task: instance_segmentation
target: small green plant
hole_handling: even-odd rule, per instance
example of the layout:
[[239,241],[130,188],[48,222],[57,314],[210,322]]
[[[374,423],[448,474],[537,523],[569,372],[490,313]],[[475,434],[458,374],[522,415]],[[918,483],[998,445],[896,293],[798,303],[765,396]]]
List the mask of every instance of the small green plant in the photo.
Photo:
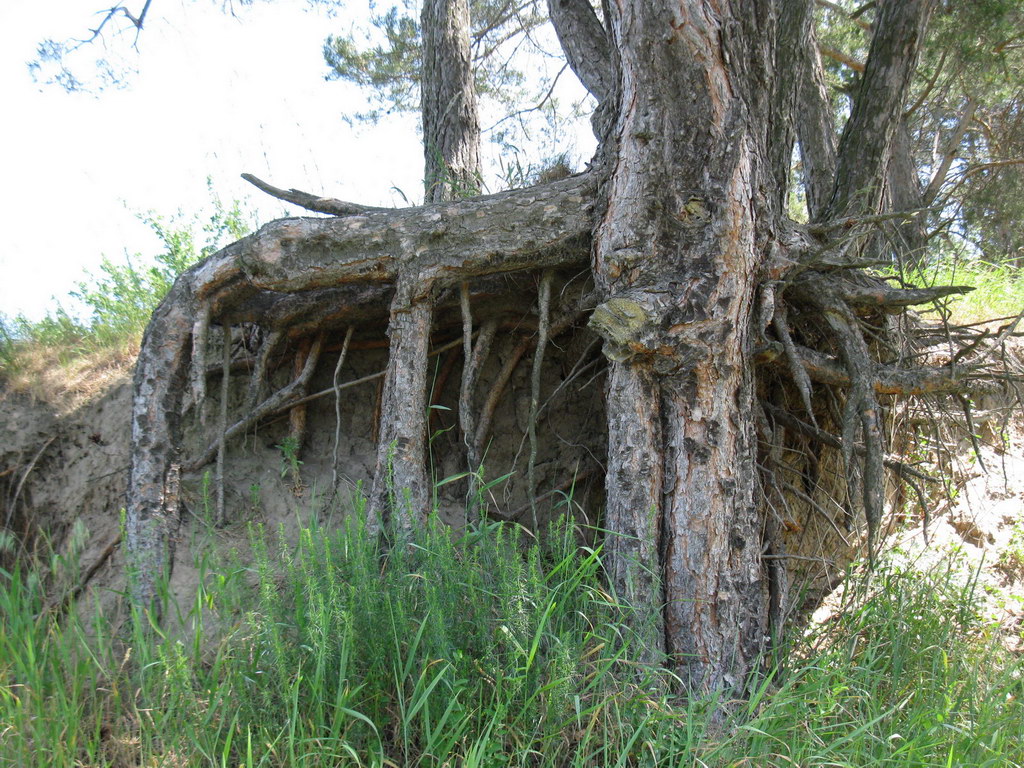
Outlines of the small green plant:
[[253,513],[256,513],[260,511],[262,507],[262,498],[261,487],[259,483],[252,483],[249,489],[250,499],[250,508]]
[[298,441],[294,436],[289,436],[284,438],[280,444],[276,446],[281,452],[282,458],[280,473],[282,479],[286,477],[290,476],[294,487],[300,486],[300,468],[303,463],[298,457],[300,446]]
[[152,256],[137,254],[127,257],[123,263],[104,257],[96,274],[87,273],[70,295],[81,308],[76,312],[60,305],[40,320],[31,320],[22,315],[7,319],[0,318],[0,373],[13,371],[23,350],[35,346],[54,351],[62,362],[93,351],[122,347],[137,340],[145,328],[154,309],[170,289],[178,275],[198,261],[212,254],[227,241],[242,238],[256,223],[237,201],[225,205],[214,192],[208,180],[212,211],[206,219],[178,214],[167,218],[152,212],[138,216],[160,241],[160,250]]

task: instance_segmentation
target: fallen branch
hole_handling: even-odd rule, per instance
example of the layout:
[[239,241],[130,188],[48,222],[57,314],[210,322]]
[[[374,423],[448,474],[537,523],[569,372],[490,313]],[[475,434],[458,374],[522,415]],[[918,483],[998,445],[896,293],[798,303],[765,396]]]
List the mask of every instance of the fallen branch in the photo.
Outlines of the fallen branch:
[[[301,375],[287,386],[276,392],[251,411],[242,419],[225,430],[219,439],[212,444],[195,460],[185,467],[185,471],[194,472],[206,465],[216,456],[221,444],[243,432],[261,419],[280,410],[287,410],[305,401],[300,397],[296,398],[295,393],[304,394],[304,390],[315,369],[321,349],[322,337],[318,337],[312,347]],[[320,394],[326,394],[334,392],[332,387]]]

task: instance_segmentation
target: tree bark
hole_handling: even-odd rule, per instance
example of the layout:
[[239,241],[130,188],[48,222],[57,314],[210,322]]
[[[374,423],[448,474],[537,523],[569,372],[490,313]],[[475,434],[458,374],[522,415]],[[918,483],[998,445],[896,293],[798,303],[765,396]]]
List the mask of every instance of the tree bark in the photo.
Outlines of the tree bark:
[[615,77],[608,37],[589,0],[548,0],[549,16],[570,66],[583,85],[599,104],[608,101],[614,95]]
[[889,0],[881,5],[864,73],[861,77],[852,112],[846,124],[840,142],[832,197],[824,212],[825,217],[833,219],[878,212],[882,199],[883,185],[892,151],[894,135],[901,121],[902,112],[926,27],[936,0]]
[[[779,533],[767,529],[758,475],[756,364],[782,345],[806,390],[812,380],[852,391],[841,446],[845,458],[864,456],[864,476],[873,481],[869,515],[878,513],[882,456],[876,392],[955,387],[955,369],[933,380],[874,365],[853,307],[872,307],[875,312],[921,299],[922,293],[859,286],[845,277],[847,246],[869,232],[884,173],[931,0],[883,3],[860,93],[840,148],[830,204],[822,203],[820,180],[813,182],[816,226],[798,226],[784,217],[794,107],[802,98],[784,81],[807,65],[780,48],[809,35],[807,17],[781,19],[781,13],[808,13],[805,0],[706,3],[702,0],[649,0],[605,5],[611,44],[613,134],[592,172],[530,189],[397,211],[358,211],[346,218],[281,220],[224,249],[182,275],[155,314],[144,339],[135,378],[133,465],[127,512],[135,605],[150,607],[176,531],[181,404],[191,349],[204,350],[208,323],[261,320],[274,346],[284,334],[322,333],[388,313],[390,350],[370,511],[372,528],[390,514],[398,538],[407,534],[428,505],[426,359],[434,310],[464,282],[485,275],[583,265],[588,252],[601,303],[589,319],[611,362],[607,384],[608,456],[605,562],[611,587],[637,608],[635,630],[649,661],[668,660],[689,692],[743,689],[769,636],[770,614],[781,615],[779,557],[766,563],[763,548],[777,552]],[[467,129],[465,89],[440,76],[452,96],[424,85],[424,124],[429,157],[452,124]],[[780,301],[829,314],[814,334],[790,333]],[[423,17],[451,19],[466,5],[430,0]],[[476,449],[489,428],[491,396],[476,427]],[[445,163],[445,173],[472,165],[457,148]],[[461,311],[465,328],[473,327],[467,289]],[[295,403],[287,387],[275,394],[284,408]],[[854,445],[853,417],[861,421],[862,445]],[[766,334],[774,321],[783,340],[772,342]],[[262,378],[270,352],[260,353],[257,374]],[[560,9],[581,13],[580,3],[565,2]],[[472,420],[460,419],[468,441]],[[511,354],[513,369],[526,347]],[[459,396],[472,407],[472,391]]]
[[[766,587],[760,560],[762,524],[755,494],[752,366],[749,362],[752,311],[766,228],[775,212],[771,200],[756,191],[773,186],[763,130],[769,118],[775,22],[770,1],[756,4],[735,17],[727,7],[717,13],[701,2],[664,2],[613,5],[610,28],[621,59],[621,107],[617,126],[618,154],[609,180],[607,209],[595,235],[595,273],[607,297],[590,323],[605,339],[605,353],[613,360],[609,380],[609,472],[606,528],[610,529],[609,570],[616,589],[645,606],[665,605],[658,630],[673,666],[691,692],[742,685],[768,633]],[[653,593],[653,575],[661,578],[663,594]],[[646,429],[634,425],[644,413]]]
[[469,14],[466,0],[424,0],[421,16],[421,32],[423,40],[423,66],[421,76],[421,107],[425,165],[425,203],[434,203],[479,194],[481,183],[479,149],[480,135],[469,43]]
[[799,115],[797,126],[804,184],[807,201],[809,218],[816,221],[823,215],[833,192],[837,150],[837,138],[812,14],[808,12],[804,19],[803,30],[806,37],[797,44],[800,57],[800,68],[797,74]]

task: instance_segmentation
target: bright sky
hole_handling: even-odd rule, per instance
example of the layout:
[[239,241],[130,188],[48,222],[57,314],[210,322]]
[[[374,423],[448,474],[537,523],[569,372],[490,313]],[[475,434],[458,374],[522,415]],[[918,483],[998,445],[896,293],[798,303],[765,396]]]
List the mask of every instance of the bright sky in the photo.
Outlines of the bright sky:
[[133,253],[153,254],[158,242],[133,214],[150,210],[164,214],[197,212],[208,199],[205,180],[209,176],[222,200],[248,199],[264,221],[285,214],[285,206],[258,192],[238,177],[245,170],[275,184],[369,204],[402,206],[401,189],[415,202],[421,197],[422,157],[414,117],[404,117],[370,128],[350,128],[342,115],[365,108],[362,97],[349,85],[325,82],[321,46],[329,33],[348,30],[350,19],[307,10],[306,0],[276,0],[240,9],[238,19],[222,12],[219,0],[154,0],[134,63],[139,69],[127,88],[93,95],[73,94],[34,83],[26,68],[40,40],[80,35],[97,21],[93,11],[111,4],[95,0],[0,0],[0,92],[6,117],[0,124],[0,314],[39,317],[67,294],[87,270],[95,271],[102,255],[118,259]]

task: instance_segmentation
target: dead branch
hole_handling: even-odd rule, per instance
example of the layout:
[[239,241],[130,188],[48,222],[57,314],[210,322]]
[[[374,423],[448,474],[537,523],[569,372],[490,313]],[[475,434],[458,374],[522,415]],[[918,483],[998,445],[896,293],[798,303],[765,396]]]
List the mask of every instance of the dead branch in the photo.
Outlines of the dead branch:
[[[876,394],[883,395],[913,396],[931,394],[984,393],[996,390],[989,377],[981,377],[961,370],[951,369],[933,369],[919,368],[909,369],[893,366],[871,364],[871,384]],[[849,372],[835,359],[817,351],[798,345],[796,350],[801,364],[813,381],[842,388],[848,387],[852,384]]]
[[[288,409],[303,401],[305,389],[312,375],[320,355],[322,336],[318,336],[312,346],[303,371],[298,378],[266,399],[250,411],[240,420],[225,430],[222,436],[212,444],[197,458],[185,467],[186,471],[193,472],[208,464],[216,455],[222,442],[232,439],[265,417],[283,409]],[[333,388],[324,391],[321,395],[333,392]]]
[[854,307],[867,308],[881,308],[888,312],[898,312],[910,306],[931,302],[952,295],[968,293],[976,289],[971,286],[938,286],[929,288],[907,289],[895,289],[884,285],[872,286],[843,283],[837,287],[837,292],[842,300]]
[[346,332],[339,357],[335,367],[332,379],[332,390],[335,396],[335,430],[332,460],[332,492],[336,493],[338,486],[338,465],[341,427],[341,388],[339,384],[339,375],[348,351],[355,327],[350,325]]
[[346,216],[359,215],[374,212],[388,210],[384,208],[363,205],[319,196],[296,189],[280,189],[248,173],[242,173],[241,178],[272,197],[291,203],[310,211],[338,216]]

